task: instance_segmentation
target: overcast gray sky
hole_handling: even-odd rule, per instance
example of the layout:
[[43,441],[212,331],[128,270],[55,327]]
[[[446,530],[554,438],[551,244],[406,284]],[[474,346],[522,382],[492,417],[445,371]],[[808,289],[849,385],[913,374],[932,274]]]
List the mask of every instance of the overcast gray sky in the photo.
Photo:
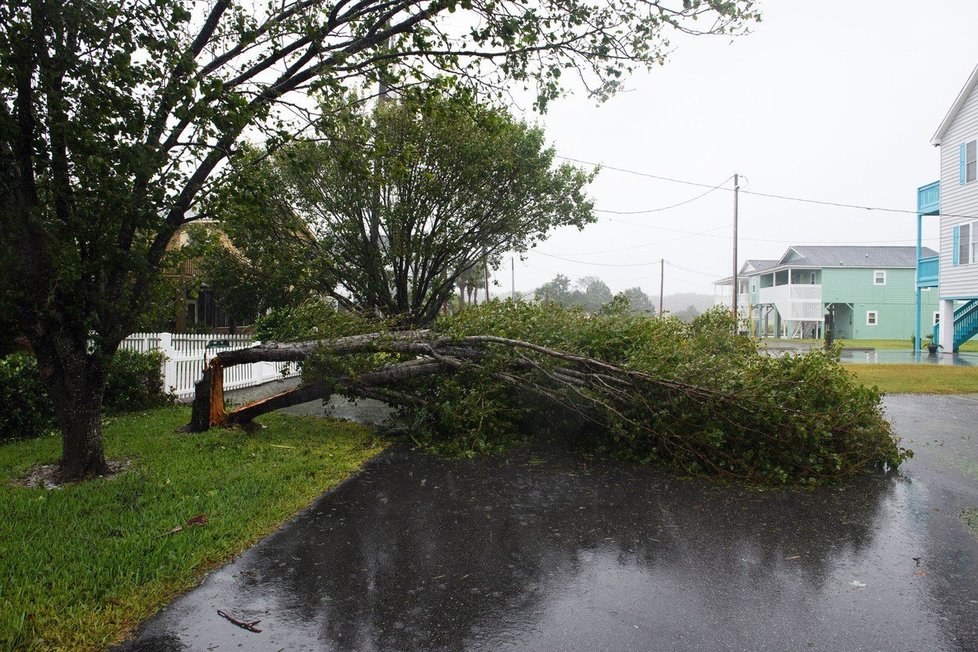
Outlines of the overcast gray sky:
[[[739,172],[743,189],[845,203],[914,210],[916,187],[939,178],[938,151],[928,142],[978,60],[978,4],[977,0],[885,1],[824,0],[820,2],[769,0],[759,3],[764,17],[747,36],[679,38],[666,66],[632,76],[627,91],[600,106],[579,95],[558,102],[540,121],[560,155],[620,168],[714,185]],[[529,291],[560,273],[573,277],[599,275],[616,291],[639,284],[648,294],[658,294],[659,258],[666,258],[665,292],[713,292],[712,280],[731,274],[732,192],[720,190],[673,210],[633,215],[599,213],[600,221],[581,232],[563,228],[516,265],[516,289]],[[741,194],[740,207],[740,258],[777,258],[790,244],[915,244],[915,217],[909,214],[874,212],[813,205]],[[590,190],[598,209],[632,211],[660,208],[695,197],[704,189],[604,169]],[[504,292],[510,290],[509,260],[495,278]],[[925,243],[936,248],[937,220],[932,218]]]

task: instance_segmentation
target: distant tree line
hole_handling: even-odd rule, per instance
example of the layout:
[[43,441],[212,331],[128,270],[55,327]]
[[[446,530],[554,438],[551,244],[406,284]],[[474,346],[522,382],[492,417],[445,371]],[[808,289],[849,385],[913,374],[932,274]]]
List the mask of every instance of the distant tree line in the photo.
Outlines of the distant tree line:
[[[554,303],[566,307],[578,307],[590,313],[599,312],[614,301],[627,305],[629,310],[634,313],[654,315],[658,314],[658,297],[650,297],[640,287],[636,286],[615,294],[603,280],[595,276],[586,276],[574,281],[562,274],[558,274],[554,279],[537,288],[534,292],[535,301]],[[685,309],[671,313],[681,320],[688,323],[702,313],[691,302]]]

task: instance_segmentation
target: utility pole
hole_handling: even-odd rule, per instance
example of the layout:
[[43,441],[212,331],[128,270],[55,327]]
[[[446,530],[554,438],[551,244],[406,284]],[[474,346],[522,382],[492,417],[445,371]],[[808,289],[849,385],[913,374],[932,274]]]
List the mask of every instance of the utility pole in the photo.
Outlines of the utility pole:
[[732,310],[735,326],[734,325],[735,333],[737,332],[738,308],[738,225],[739,193],[739,174],[734,173],[734,202],[733,225],[733,267]]
[[489,281],[488,260],[486,259],[484,263],[484,271],[485,279],[484,277],[485,285],[485,302],[487,303],[489,300]]
[[515,261],[514,257],[511,257],[511,297],[513,301],[516,301],[515,284]]
[[[382,163],[379,156],[375,154],[372,164],[375,181],[371,209],[369,215],[368,245],[371,256],[375,258],[368,276],[371,281],[373,293],[380,295],[380,288],[386,286],[382,273],[376,270],[382,270],[380,242],[380,212]],[[389,98],[389,87],[382,72],[378,82],[378,96],[375,108],[374,123],[374,135],[373,139],[375,146],[377,139],[377,112]],[[380,308],[375,305],[374,310],[379,316]],[[385,48],[389,43],[389,39],[385,39],[384,44]],[[389,290],[385,293],[389,296]]]
[[663,309],[664,285],[664,258],[660,258],[660,284],[659,307],[659,317],[662,318],[664,313]]

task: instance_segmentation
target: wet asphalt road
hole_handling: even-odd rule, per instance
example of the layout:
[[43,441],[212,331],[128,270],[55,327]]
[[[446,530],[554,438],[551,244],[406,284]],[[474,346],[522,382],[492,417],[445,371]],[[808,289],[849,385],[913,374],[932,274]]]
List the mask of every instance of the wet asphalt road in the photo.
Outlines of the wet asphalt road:
[[[978,397],[892,396],[885,403],[897,430],[917,453],[899,476],[876,477],[814,491],[755,491],[710,482],[678,480],[655,470],[592,460],[557,451],[518,451],[506,457],[465,461],[441,459],[399,447],[378,457],[363,471],[145,624],[130,650],[978,650],[978,536],[965,526],[968,510],[978,508]],[[245,632],[217,615],[218,608],[244,620],[260,620],[261,633]]]

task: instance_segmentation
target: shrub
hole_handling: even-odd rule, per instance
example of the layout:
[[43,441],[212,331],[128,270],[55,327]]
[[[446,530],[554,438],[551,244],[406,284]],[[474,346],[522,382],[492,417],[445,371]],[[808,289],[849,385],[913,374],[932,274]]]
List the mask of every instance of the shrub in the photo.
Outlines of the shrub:
[[160,351],[140,352],[128,350],[118,350],[112,359],[107,376],[104,405],[107,410],[119,412],[147,409],[160,406],[172,401],[172,396],[162,390],[163,379],[162,375],[163,355]]
[[29,438],[46,434],[54,428],[54,411],[38,374],[36,362],[33,356],[25,353],[15,353],[0,359],[0,436],[0,440]]
[[[0,419],[0,440],[30,438],[50,433],[56,426],[54,409],[39,376],[36,360],[31,354],[17,353],[0,359]],[[165,404],[173,399],[162,391],[162,369],[163,355],[159,352],[146,353],[121,350],[114,355],[108,368],[104,405],[107,411],[119,412],[147,409]]]
[[[437,418],[419,419],[418,410],[407,410],[409,419],[428,424],[427,438],[434,442],[452,441],[459,448],[474,443],[477,449],[491,449],[493,441],[504,442],[517,436],[533,411],[535,424],[549,424],[554,431],[584,431],[591,445],[627,459],[664,464],[685,473],[717,475],[765,484],[815,483],[884,468],[895,468],[913,453],[900,447],[882,413],[880,392],[859,384],[838,361],[838,351],[773,357],[761,353],[752,339],[733,333],[733,322],[725,310],[708,311],[687,325],[672,317],[657,319],[611,308],[602,314],[590,315],[552,305],[491,302],[442,320],[435,328],[455,338],[483,333],[518,339],[597,359],[655,378],[674,382],[674,389],[648,383],[625,398],[596,386],[563,392],[563,406],[545,405],[491,378],[491,361],[481,361],[485,370],[457,374],[439,384],[454,386],[452,392],[428,393],[444,402],[427,412],[455,415],[453,419]],[[573,407],[586,404],[592,396],[608,407],[600,419],[581,420]],[[690,387],[708,389],[708,398],[685,389]],[[503,358],[515,353],[502,349],[494,355]]]
[[384,328],[384,324],[378,320],[364,317],[356,313],[337,309],[328,303],[320,301],[310,301],[295,307],[274,309],[255,320],[253,326],[256,339],[263,341],[290,341],[320,339],[330,339],[350,335],[373,332]]

